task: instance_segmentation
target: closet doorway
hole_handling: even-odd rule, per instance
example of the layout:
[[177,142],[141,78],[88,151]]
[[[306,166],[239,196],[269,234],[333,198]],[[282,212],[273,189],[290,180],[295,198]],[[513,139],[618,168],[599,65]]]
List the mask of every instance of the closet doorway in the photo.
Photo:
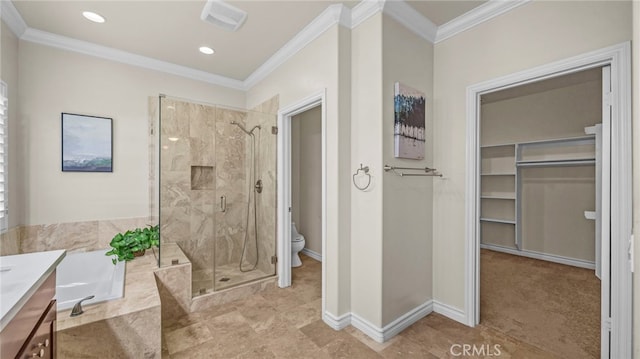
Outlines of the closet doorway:
[[[467,87],[467,146],[465,286],[465,321],[473,327],[481,322],[481,292],[485,284],[481,279],[481,251],[508,258],[529,259],[545,265],[561,265],[560,269],[551,269],[552,274],[587,268],[591,282],[600,281],[600,316],[592,325],[600,329],[599,358],[621,358],[632,357],[632,265],[628,249],[632,247],[631,100],[630,42],[620,44],[480,83]],[[491,103],[491,95],[510,89],[531,90],[545,81],[579,73],[580,71],[600,71],[602,86],[600,90],[601,127],[593,120],[565,133],[552,131],[550,137],[528,138],[523,134],[544,134],[550,124],[547,118],[538,119],[540,127],[531,129],[510,123],[504,124],[500,131],[521,136],[502,143],[490,143],[482,132],[483,99]],[[565,235],[587,237],[594,243],[592,249],[581,247],[578,241],[563,243],[547,240],[546,236],[553,232],[562,237],[563,230]],[[546,290],[545,300],[555,300],[559,293],[555,290]],[[580,215],[562,221],[563,216],[580,208]],[[556,178],[560,188],[548,189],[549,178]],[[570,326],[577,324],[577,317],[568,317],[564,324]],[[524,117],[532,117],[533,109],[525,107],[522,111]],[[549,323],[541,320],[537,326],[550,332]],[[512,282],[517,284],[540,272],[534,270],[529,277]],[[562,117],[553,124],[567,125]],[[507,277],[515,277],[517,273],[512,268]],[[584,197],[572,196],[581,189]],[[544,283],[532,281],[529,287]],[[537,243],[531,236],[541,236]],[[527,297],[527,293],[520,293],[520,299]],[[580,287],[590,286],[580,281]],[[547,222],[540,222],[542,218],[549,218]]]
[[480,324],[516,338],[553,355],[564,357],[596,358],[600,356],[600,315],[601,305],[600,254],[602,206],[599,199],[602,186],[602,151],[603,91],[609,88],[609,66],[593,68],[529,84],[481,95],[480,119]]

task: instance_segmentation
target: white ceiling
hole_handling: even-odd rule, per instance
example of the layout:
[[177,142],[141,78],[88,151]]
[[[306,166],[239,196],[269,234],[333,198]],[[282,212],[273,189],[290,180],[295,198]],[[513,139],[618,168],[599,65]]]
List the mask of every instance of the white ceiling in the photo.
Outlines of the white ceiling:
[[[163,1],[157,0],[127,1],[99,1],[95,0],[69,1],[48,1],[14,0],[13,3],[28,27],[93,43],[239,80],[244,80],[315,18],[332,4],[342,3],[351,8],[360,1],[317,0],[273,1],[239,1],[229,0],[226,2],[247,12],[249,17],[238,32],[228,32],[199,19],[206,0]],[[455,0],[441,1],[406,1],[436,25],[440,25],[480,5],[486,1],[461,1]],[[108,20],[103,24],[95,24],[82,17],[82,11],[96,11]],[[217,53],[209,56],[199,53],[198,48],[204,45],[214,48]]]
[[429,0],[412,0],[407,1],[411,6],[434,23],[434,24],[439,26],[469,11],[486,2],[486,0],[475,0],[471,1],[453,0],[437,0],[433,1]]

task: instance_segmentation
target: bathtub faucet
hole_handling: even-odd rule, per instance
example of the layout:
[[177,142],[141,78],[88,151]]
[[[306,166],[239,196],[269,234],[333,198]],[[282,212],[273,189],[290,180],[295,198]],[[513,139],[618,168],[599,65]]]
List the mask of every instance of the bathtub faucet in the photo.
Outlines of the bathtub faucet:
[[70,316],[72,317],[77,316],[83,314],[83,311],[81,303],[84,301],[92,299],[96,296],[92,295],[90,296],[88,296],[82,299],[75,304],[71,312]]

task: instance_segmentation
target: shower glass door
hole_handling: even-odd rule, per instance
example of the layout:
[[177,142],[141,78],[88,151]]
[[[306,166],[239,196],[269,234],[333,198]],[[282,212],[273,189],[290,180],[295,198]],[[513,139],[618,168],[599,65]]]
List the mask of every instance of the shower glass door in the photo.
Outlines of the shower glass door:
[[214,223],[216,190],[215,181],[215,126],[216,106],[190,102],[182,99],[160,96],[159,101],[159,205],[160,211],[161,267],[190,262],[192,267],[192,293],[196,295],[213,290],[213,270],[215,221]]
[[276,215],[276,136],[272,130],[276,123],[276,115],[252,111],[241,111],[218,107],[216,117],[215,134],[215,190],[216,196],[213,288],[215,291],[275,275]]
[[150,162],[150,174],[159,187],[150,198],[152,208],[159,208],[160,238],[160,266],[191,263],[192,296],[197,296],[275,275],[276,227],[276,137],[275,133],[276,115],[199,103],[182,99],[161,96],[150,101],[150,114],[157,114],[158,123],[150,122],[152,137],[157,136],[150,143],[150,156],[159,160]]

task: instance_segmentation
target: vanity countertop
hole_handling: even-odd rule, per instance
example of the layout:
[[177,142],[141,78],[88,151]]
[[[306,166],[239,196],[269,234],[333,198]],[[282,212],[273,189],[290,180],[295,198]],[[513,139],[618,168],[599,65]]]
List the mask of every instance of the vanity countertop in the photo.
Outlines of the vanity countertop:
[[54,251],[38,252],[25,254],[6,256],[0,257],[0,331],[2,331],[29,299],[32,295],[55,269],[56,267],[66,255],[66,250],[56,250]]

